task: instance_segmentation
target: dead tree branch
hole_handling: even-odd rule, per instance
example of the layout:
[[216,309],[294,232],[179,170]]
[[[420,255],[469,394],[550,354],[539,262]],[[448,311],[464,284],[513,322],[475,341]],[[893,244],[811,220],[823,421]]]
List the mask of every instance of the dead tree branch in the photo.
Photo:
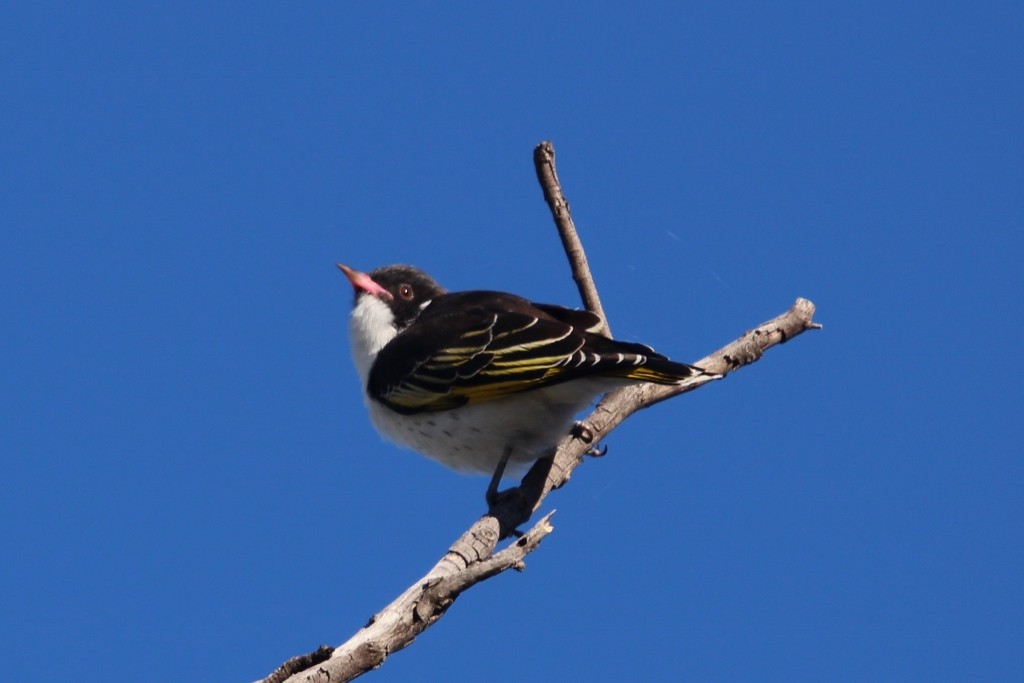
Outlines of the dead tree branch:
[[604,326],[599,332],[606,336],[611,336],[610,327],[603,310],[582,243],[577,233],[568,202],[564,196],[558,177],[555,162],[555,151],[551,141],[543,141],[534,150],[534,163],[537,176],[545,201],[548,205],[552,215],[582,301],[587,310],[597,314],[604,322]]
[[[376,615],[350,639],[332,651],[322,648],[313,654],[291,659],[263,683],[321,683],[347,681],[380,666],[388,656],[409,645],[421,633],[441,617],[464,590],[509,569],[523,570],[526,558],[552,530],[551,512],[502,550],[495,552],[500,540],[514,535],[519,526],[524,525],[551,491],[564,485],[587,452],[633,413],[679,394],[698,388],[703,384],[690,384],[684,388],[643,384],[608,393],[573,435],[565,436],[550,457],[539,461],[530,469],[512,495],[503,496],[502,502],[474,523],[449,549],[434,567]],[[767,349],[821,326],[813,321],[814,305],[801,297],[787,312],[750,330],[731,343],[695,363],[708,371],[726,375],[760,359]],[[604,318],[598,294],[557,177],[552,143],[544,141],[533,152],[538,178],[557,226],[585,307]],[[292,667],[307,665],[301,670]]]

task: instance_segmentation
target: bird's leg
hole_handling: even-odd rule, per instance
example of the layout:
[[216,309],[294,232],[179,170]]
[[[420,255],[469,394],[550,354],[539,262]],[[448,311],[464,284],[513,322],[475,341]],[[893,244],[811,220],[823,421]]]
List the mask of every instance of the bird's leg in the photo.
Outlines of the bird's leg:
[[507,446],[492,476],[492,478],[485,494],[485,499],[489,507],[495,507],[501,499],[503,492],[499,492],[498,488],[502,479],[512,452],[512,446]]

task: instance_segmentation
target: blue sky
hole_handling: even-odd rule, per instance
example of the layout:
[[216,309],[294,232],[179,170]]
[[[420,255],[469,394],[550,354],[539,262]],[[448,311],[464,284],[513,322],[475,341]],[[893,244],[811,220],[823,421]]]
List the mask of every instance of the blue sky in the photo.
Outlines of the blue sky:
[[105,680],[117,669],[158,681],[249,681],[321,643],[338,644],[427,569],[483,509],[484,478],[463,477],[381,441],[366,418],[346,341],[350,288],[333,266],[415,262],[452,289],[505,289],[555,304],[579,301],[531,168],[532,146],[549,138],[615,334],[692,362],[807,296],[826,329],[797,339],[727,380],[641,413],[609,438],[609,457],[584,464],[568,487],[548,498],[556,529],[519,574],[503,575],[465,594],[438,625],[372,675],[383,680],[519,680],[868,681],[1019,680],[1024,677],[1024,466],[1021,454],[1022,239],[1024,11],[1019,3],[719,3],[669,8],[659,3],[454,3],[425,6],[340,3],[101,3],[9,3],[0,13],[0,194],[4,245],[0,252],[0,516],[0,648],[6,677]]

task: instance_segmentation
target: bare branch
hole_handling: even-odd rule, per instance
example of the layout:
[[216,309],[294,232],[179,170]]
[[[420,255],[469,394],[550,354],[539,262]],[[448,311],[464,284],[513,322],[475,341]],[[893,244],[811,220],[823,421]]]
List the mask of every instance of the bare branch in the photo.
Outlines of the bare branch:
[[[275,673],[279,682],[282,671],[296,671],[293,662],[308,662],[311,666],[286,678],[287,683],[347,681],[381,665],[389,655],[405,647],[443,615],[458,596],[468,588],[509,569],[522,570],[525,558],[552,530],[550,512],[523,535],[496,553],[498,542],[513,535],[519,526],[525,524],[551,491],[565,484],[590,449],[636,411],[714,381],[710,379],[680,387],[641,384],[609,393],[582,423],[582,428],[562,440],[549,458],[539,460],[527,473],[518,487],[505,494],[500,503],[474,523],[450,548],[426,575],[417,581],[347,641],[332,652],[329,659],[323,660],[324,648],[304,658],[292,658]],[[814,305],[806,299],[798,299],[789,310],[743,334],[740,338],[695,363],[710,372],[726,375],[760,359],[767,349],[822,326],[813,321]],[[600,302],[555,173],[553,145],[548,141],[538,146],[534,153],[539,179],[556,222],[580,292],[587,308],[603,317]]]
[[604,322],[604,327],[597,332],[606,336],[611,336],[611,330],[601,304],[597,289],[591,274],[585,252],[575,227],[568,202],[563,195],[555,164],[555,151],[551,141],[543,141],[534,150],[534,162],[538,180],[552,215],[565,252],[569,260],[572,276],[575,281],[583,303],[587,310],[597,314]]
[[311,653],[294,657],[288,660],[263,681],[262,683],[281,683],[294,674],[306,670],[313,666],[329,659],[334,649],[329,646],[323,645],[315,651]]
[[[427,574],[411,586],[345,643],[334,650],[329,659],[316,661],[315,667],[299,672],[284,680],[288,683],[300,683],[348,681],[381,665],[387,657],[412,643],[417,636],[440,618],[463,591],[476,584],[509,569],[522,570],[525,566],[524,559],[553,529],[550,522],[553,511],[537,522],[527,533],[498,553],[488,556],[452,563],[450,557],[466,536],[476,535],[481,527],[496,526],[496,521],[486,516],[477,522]],[[292,658],[282,668],[302,658]],[[269,678],[262,683],[282,680]],[[463,563],[462,570],[453,568]],[[495,545],[498,536],[493,535]]]
[[[646,384],[635,385],[609,393],[582,422],[587,440],[572,435],[565,437],[560,444],[545,479],[538,505],[549,492],[565,484],[576,467],[581,463],[586,452],[635,412],[677,395],[691,391],[716,380],[710,378],[702,382],[694,382],[681,387]],[[814,304],[800,297],[789,310],[747,332],[738,339],[695,363],[709,372],[726,375],[760,359],[765,351],[808,330],[820,329],[821,325],[813,322]]]
[[[703,385],[696,383],[683,389],[643,384],[610,393],[584,421],[588,439],[569,435],[559,445],[554,457],[537,462],[514,491],[519,495],[510,495],[462,535],[432,569],[377,615],[347,642],[336,649],[330,659],[316,667],[287,679],[288,683],[349,680],[382,664],[386,657],[410,644],[415,637],[441,617],[457,596],[473,585],[509,569],[521,569],[524,556],[533,551],[552,529],[548,514],[518,540],[496,554],[494,550],[500,540],[526,521],[549,493],[567,482],[575,468],[582,462],[584,453],[636,411]],[[821,326],[813,321],[814,305],[805,299],[798,299],[789,311],[749,331],[733,342],[696,363],[711,371],[727,374],[758,360],[767,349]]]

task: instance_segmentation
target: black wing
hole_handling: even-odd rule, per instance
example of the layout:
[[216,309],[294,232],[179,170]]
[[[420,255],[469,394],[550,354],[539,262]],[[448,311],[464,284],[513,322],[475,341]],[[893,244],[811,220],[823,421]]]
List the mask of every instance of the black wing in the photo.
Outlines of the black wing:
[[548,305],[536,305],[520,297],[494,292],[465,292],[443,295],[432,302],[412,326],[397,336],[380,351],[367,382],[370,395],[401,413],[438,411],[491,400],[588,375],[600,374],[642,381],[673,383],[700,371],[668,360],[642,345],[618,342],[590,333],[601,321],[595,314]]

